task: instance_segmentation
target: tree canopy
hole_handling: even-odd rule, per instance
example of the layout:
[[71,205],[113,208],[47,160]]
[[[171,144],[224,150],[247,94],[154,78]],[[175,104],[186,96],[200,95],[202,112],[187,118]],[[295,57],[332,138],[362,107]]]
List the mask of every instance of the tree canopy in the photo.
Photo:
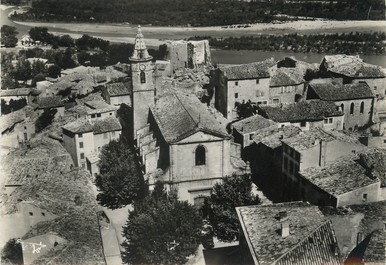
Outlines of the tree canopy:
[[8,262],[12,264],[23,264],[23,260],[22,247],[20,242],[13,238],[8,241],[7,242],[2,250],[1,255],[1,259],[4,264]]
[[104,146],[101,151],[99,164],[98,165],[101,173],[96,175],[95,182],[99,192],[97,199],[99,203],[103,206],[113,209],[121,208],[131,203],[136,200],[140,200],[144,198],[147,192],[147,187],[145,183],[134,153],[130,146],[121,138],[119,141],[115,140]]
[[16,36],[17,36],[18,32],[16,31],[16,27],[13,27],[8,25],[4,25],[2,26],[1,27],[1,44],[5,46],[6,47],[15,47],[17,44],[18,40]]
[[35,127],[37,132],[39,132],[43,130],[45,128],[52,123],[52,121],[55,117],[56,112],[57,114],[57,109],[53,108],[54,109],[45,109],[43,113],[39,116],[35,123]]
[[200,216],[194,207],[185,201],[179,201],[175,191],[167,193],[162,184],[158,182],[154,190],[145,200],[134,205],[134,210],[130,212],[128,220],[123,229],[123,234],[126,239],[122,244],[125,250],[122,254],[123,261],[128,264],[185,264],[188,256],[194,254],[199,244],[201,235],[202,223]]
[[230,242],[237,240],[239,235],[239,223],[235,207],[259,204],[260,200],[258,196],[252,194],[252,184],[250,175],[246,174],[241,176],[233,176],[225,177],[222,183],[217,183],[213,188],[211,194],[207,202],[209,206],[209,220],[213,228],[214,235],[221,241]]

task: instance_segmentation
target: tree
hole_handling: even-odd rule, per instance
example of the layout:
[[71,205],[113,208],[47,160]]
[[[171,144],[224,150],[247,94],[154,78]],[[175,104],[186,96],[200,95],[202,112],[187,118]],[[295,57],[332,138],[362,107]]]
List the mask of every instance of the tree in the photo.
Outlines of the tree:
[[3,263],[9,262],[13,264],[23,264],[23,259],[22,246],[20,242],[19,242],[15,239],[10,239],[5,245],[1,253],[1,259]]
[[65,52],[62,59],[62,66],[64,69],[71,68],[75,67],[76,65],[75,61],[73,60],[72,55],[73,54],[71,49],[69,48],[68,47],[65,51]]
[[48,76],[52,78],[56,78],[61,75],[61,69],[58,65],[54,64],[54,65],[49,66],[47,70],[47,72]]
[[17,62],[15,71],[14,75],[16,80],[21,80],[25,82],[29,79],[31,78],[31,72],[32,70],[30,62],[24,58],[20,58]]
[[235,207],[259,204],[260,200],[258,196],[252,194],[252,183],[249,175],[246,174],[241,176],[235,176],[225,177],[220,185],[218,182],[212,189],[211,195],[208,199],[209,209],[209,220],[213,228],[214,235],[221,241],[230,242],[238,239],[239,233],[239,223]]
[[53,118],[54,119],[56,112],[57,114],[57,109],[53,108],[54,109],[45,109],[43,113],[39,116],[35,123],[35,127],[37,132],[39,132],[43,130],[45,128],[52,123]]
[[97,197],[98,202],[103,206],[113,209],[121,208],[131,203],[136,200],[140,200],[144,198],[147,192],[147,187],[145,183],[140,169],[136,160],[135,155],[130,146],[122,139],[118,141],[114,140],[103,147],[100,156],[100,161],[98,165],[101,173],[96,175],[95,183],[98,189],[99,193]]
[[123,234],[126,239],[122,244],[125,250],[122,254],[123,261],[128,264],[185,264],[188,256],[194,254],[199,244],[201,235],[202,223],[200,216],[194,207],[185,201],[179,201],[175,190],[167,193],[162,184],[158,182],[154,190],[145,200],[134,205],[134,210],[130,212],[128,220],[126,224],[123,228]]
[[6,47],[15,47],[17,44],[18,40],[16,36],[17,36],[18,32],[16,31],[16,27],[8,26],[9,25],[5,25],[1,26],[1,43]]
[[254,105],[253,107],[250,101],[249,101],[245,103],[244,102],[242,103],[236,102],[236,111],[239,119],[243,119],[251,116],[255,114],[256,114],[257,109]]
[[44,27],[34,27],[29,30],[29,35],[31,39],[35,41],[39,41],[45,43],[51,43],[51,42],[53,38],[53,34],[48,33],[48,29]]

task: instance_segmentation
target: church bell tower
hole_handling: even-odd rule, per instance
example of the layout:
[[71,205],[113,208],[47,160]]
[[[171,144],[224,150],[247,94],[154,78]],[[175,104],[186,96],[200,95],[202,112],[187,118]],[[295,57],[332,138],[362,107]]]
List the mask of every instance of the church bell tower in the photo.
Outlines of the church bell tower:
[[132,56],[129,58],[131,66],[132,93],[131,97],[132,109],[132,117],[133,139],[136,139],[136,134],[137,130],[146,126],[147,124],[150,105],[154,103],[155,93],[155,87],[153,81],[153,73],[152,56],[149,55],[145,44],[140,26],[139,25],[136,37],[134,50]]

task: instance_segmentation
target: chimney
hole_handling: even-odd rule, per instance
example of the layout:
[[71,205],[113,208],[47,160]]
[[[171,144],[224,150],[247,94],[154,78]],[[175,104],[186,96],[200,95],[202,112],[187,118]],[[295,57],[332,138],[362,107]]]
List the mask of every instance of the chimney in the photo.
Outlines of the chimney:
[[280,228],[280,233],[283,238],[287,237],[289,234],[289,222],[288,218],[287,213],[286,211],[282,211],[280,212],[279,212],[278,216],[277,216],[280,222],[281,227]]

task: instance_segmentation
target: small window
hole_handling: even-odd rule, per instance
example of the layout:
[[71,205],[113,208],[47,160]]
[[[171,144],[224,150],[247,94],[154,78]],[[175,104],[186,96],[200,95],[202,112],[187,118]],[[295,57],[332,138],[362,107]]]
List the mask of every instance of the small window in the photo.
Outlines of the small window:
[[27,128],[25,125],[24,127],[25,131]]
[[249,135],[249,140],[253,140],[254,133],[253,135],[253,133]]
[[340,108],[341,106],[341,111],[344,112],[344,104],[341,104]]
[[280,100],[278,99],[273,99],[272,102],[274,104],[279,104],[280,102]]
[[200,145],[196,147],[195,154],[195,165],[197,166],[201,165],[205,165],[206,163],[206,151],[204,146]]
[[43,212],[40,214],[43,216],[45,216],[45,213]]
[[91,118],[95,118],[95,114],[91,114]]
[[350,113],[351,115],[354,114],[354,103],[351,103],[350,108]]
[[238,98],[238,93],[235,93],[235,98]]
[[368,197],[367,193],[364,193],[363,196],[363,201],[367,201],[367,197]]
[[99,113],[98,112],[97,117],[101,117],[101,114]]
[[259,79],[256,79],[256,84],[259,84]]
[[386,143],[386,140],[382,141],[385,143]]
[[79,147],[81,148],[85,147],[83,145],[83,142],[79,142]]
[[235,86],[238,86],[238,81],[235,81]]
[[80,153],[80,159],[84,159],[84,153]]
[[140,82],[142,83],[146,83],[146,77],[145,72],[141,71],[140,76]]
[[327,124],[328,123],[328,119],[324,119],[324,124]]
[[82,138],[83,136],[83,134],[81,133],[77,135],[79,136],[77,137]]
[[32,216],[33,216],[33,212],[29,212],[29,215]]
[[333,122],[333,118],[330,118],[328,119],[330,124],[334,123]]
[[360,107],[360,113],[363,114],[364,112],[364,103],[362,100]]
[[301,127],[305,127],[306,125],[306,121],[301,121],[300,124]]
[[[267,105],[268,102],[267,101],[263,101],[263,105]],[[262,95],[263,97],[263,92]]]
[[112,116],[112,113],[108,114],[111,116]]

